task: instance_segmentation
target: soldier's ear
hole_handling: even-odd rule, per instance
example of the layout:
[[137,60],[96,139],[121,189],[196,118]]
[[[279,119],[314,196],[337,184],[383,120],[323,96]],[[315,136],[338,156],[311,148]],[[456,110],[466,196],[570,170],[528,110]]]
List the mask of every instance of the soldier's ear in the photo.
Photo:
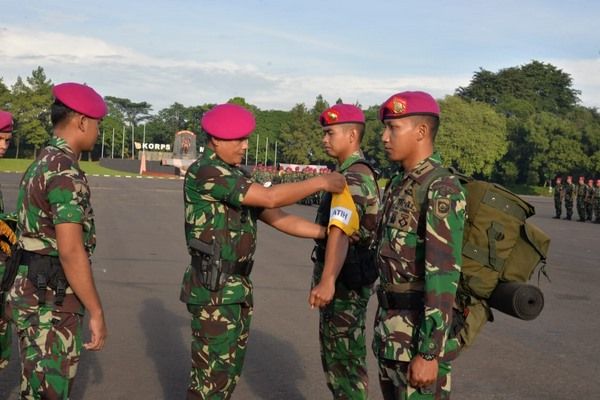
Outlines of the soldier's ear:
[[77,128],[78,128],[80,132],[85,133],[86,131],[87,123],[89,122],[87,117],[83,115],[79,114],[78,114],[76,118],[77,122]]

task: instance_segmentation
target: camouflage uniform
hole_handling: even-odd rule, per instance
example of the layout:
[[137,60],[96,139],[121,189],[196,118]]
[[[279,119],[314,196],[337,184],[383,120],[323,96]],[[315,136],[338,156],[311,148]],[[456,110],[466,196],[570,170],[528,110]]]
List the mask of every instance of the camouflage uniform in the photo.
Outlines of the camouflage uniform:
[[[22,373],[20,393],[22,399],[37,399],[41,398],[68,399],[77,369],[82,345],[82,326],[84,307],[68,286],[62,305],[55,304],[55,292],[48,288],[45,293],[45,304],[38,304],[39,296],[34,283],[27,277],[29,265],[21,264],[12,288],[8,294],[7,308],[16,327],[19,339]],[[76,157],[66,142],[61,138],[53,137],[48,145],[26,171],[21,182],[17,202],[18,224],[17,229],[20,246],[26,251],[40,255],[58,257],[55,225],[62,223],[77,223],[82,225],[84,244],[87,254],[91,255],[95,247],[95,230],[88,183],[84,173],[79,167]]]
[[[204,286],[190,264],[184,274],[180,298],[185,303],[192,316],[192,366],[188,391],[188,399],[229,399],[239,379],[244,360],[253,307],[252,284],[248,276],[230,275],[221,290],[211,291]],[[243,206],[242,201],[252,182],[238,169],[223,162],[210,148],[206,148],[201,158],[192,164],[186,174],[184,183],[185,225],[186,242],[196,239],[206,243],[216,242],[220,244],[220,259],[229,262],[252,262],[255,250],[257,219],[262,209]]]
[[584,183],[579,183],[577,186],[577,196],[576,200],[577,210],[579,217],[579,221],[585,221],[586,219],[585,197],[587,193],[587,185]]
[[593,221],[594,201],[594,194],[595,190],[593,184],[588,183],[588,185],[586,185],[586,192],[584,200],[585,210],[586,219],[589,221]]
[[[380,301],[375,321],[373,349],[379,363],[381,388],[385,399],[448,399],[450,391],[450,367],[448,354],[455,343],[447,339],[452,316],[452,307],[460,275],[461,253],[466,202],[464,190],[455,176],[446,176],[433,180],[428,191],[427,212],[423,217],[421,206],[415,203],[416,190],[432,171],[440,165],[439,155],[435,154],[419,163],[413,170],[399,173],[392,178],[385,192],[378,220],[377,237],[377,260],[381,285],[391,290],[389,284],[411,286],[416,290],[411,297],[418,299],[421,305],[410,308],[383,308]],[[409,363],[418,354],[438,357],[439,370],[437,384],[427,390],[410,387],[406,375]],[[419,283],[425,289],[416,289]]]
[[559,182],[556,182],[554,189],[554,196],[555,214],[555,218],[560,218],[562,213],[562,204],[565,193],[565,185]]
[[566,212],[566,219],[571,220],[573,212],[573,202],[574,198],[573,198],[576,193],[576,187],[572,182],[567,181],[567,182],[564,186],[564,200]]
[[[0,370],[7,366],[11,356],[12,331],[10,327],[8,315],[5,314],[5,309],[6,293],[0,291]],[[0,281],[1,283],[5,270],[5,263],[7,256],[3,249],[0,249]],[[4,214],[0,213],[0,219],[4,225],[5,230],[7,228],[12,231],[12,227],[4,223],[8,220],[16,220],[16,214]],[[10,239],[7,237],[3,237],[4,245],[9,245]]]
[[[334,299],[325,308],[320,310],[319,336],[321,349],[321,358],[327,384],[335,399],[367,399],[368,380],[366,358],[365,320],[368,301],[372,293],[372,284],[352,291],[338,280]],[[361,153],[357,151],[344,161],[339,170],[345,177],[359,216],[360,226],[359,234],[360,238],[359,242],[365,249],[373,240],[379,203],[378,187],[371,173],[360,172],[351,166],[359,160],[365,160]],[[326,195],[328,200],[321,203],[317,212],[316,222],[324,226],[328,226],[331,195]],[[320,282],[324,266],[324,260],[317,258],[314,267],[312,286],[316,286]],[[323,249],[322,253],[323,257],[326,241],[318,241],[318,245]]]
[[597,183],[595,188],[593,201],[594,203],[594,209],[595,221],[596,223],[600,223],[600,183]]
[[[4,316],[4,295],[0,293],[0,370],[6,367],[10,358],[11,334],[9,327],[6,320]],[[4,259],[2,258],[3,254],[0,254],[0,280],[1,282],[4,272]],[[0,185],[0,214],[4,213],[4,206],[1,188]]]

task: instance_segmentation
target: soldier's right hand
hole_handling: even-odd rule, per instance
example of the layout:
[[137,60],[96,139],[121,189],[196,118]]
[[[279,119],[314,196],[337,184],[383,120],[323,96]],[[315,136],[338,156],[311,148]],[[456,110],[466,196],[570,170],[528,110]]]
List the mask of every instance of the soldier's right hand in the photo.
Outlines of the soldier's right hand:
[[332,300],[335,293],[335,280],[322,279],[320,283],[311,290],[309,297],[309,304],[313,310],[316,307],[321,308],[326,307]]
[[104,318],[103,314],[96,315],[98,316],[91,315],[89,322],[89,329],[91,336],[90,342],[84,344],[84,349],[92,351],[97,351],[101,350],[104,346],[107,335],[107,329]]
[[325,174],[320,176],[325,180],[325,186],[324,190],[328,192],[337,193],[341,193],[346,185],[346,181],[344,176],[336,171],[331,173]]

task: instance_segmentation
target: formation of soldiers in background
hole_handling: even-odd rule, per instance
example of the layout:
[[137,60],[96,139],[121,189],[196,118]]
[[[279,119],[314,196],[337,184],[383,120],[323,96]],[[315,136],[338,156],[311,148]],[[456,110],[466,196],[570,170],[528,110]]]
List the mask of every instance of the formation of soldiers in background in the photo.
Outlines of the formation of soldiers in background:
[[[331,172],[331,170],[327,167],[318,169],[313,167],[297,167],[293,168],[289,167],[285,168],[279,167],[279,169],[274,166],[267,166],[259,164],[252,168],[251,172],[250,172],[254,181],[261,184],[270,186],[272,184],[289,183],[303,181],[318,175]],[[319,205],[322,193],[318,192],[299,201],[298,203],[304,205]]]
[[585,177],[580,177],[578,183],[574,184],[571,176],[568,176],[565,183],[562,182],[562,177],[557,177],[555,181],[554,191],[555,214],[554,218],[561,219],[563,204],[566,211],[566,216],[564,219],[568,220],[572,219],[574,203],[576,204],[578,216],[580,222],[590,221],[591,222],[600,223],[600,179],[596,180],[594,186],[594,179],[588,179],[586,183]]

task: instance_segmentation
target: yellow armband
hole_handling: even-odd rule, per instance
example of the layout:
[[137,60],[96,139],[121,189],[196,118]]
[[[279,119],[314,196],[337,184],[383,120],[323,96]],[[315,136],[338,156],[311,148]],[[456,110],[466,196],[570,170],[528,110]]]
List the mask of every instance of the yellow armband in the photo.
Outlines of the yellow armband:
[[359,231],[359,218],[358,213],[347,184],[343,192],[338,194],[333,194],[332,197],[330,213],[330,217],[328,225],[328,233],[331,226],[336,226],[344,231],[346,235],[350,236]]

